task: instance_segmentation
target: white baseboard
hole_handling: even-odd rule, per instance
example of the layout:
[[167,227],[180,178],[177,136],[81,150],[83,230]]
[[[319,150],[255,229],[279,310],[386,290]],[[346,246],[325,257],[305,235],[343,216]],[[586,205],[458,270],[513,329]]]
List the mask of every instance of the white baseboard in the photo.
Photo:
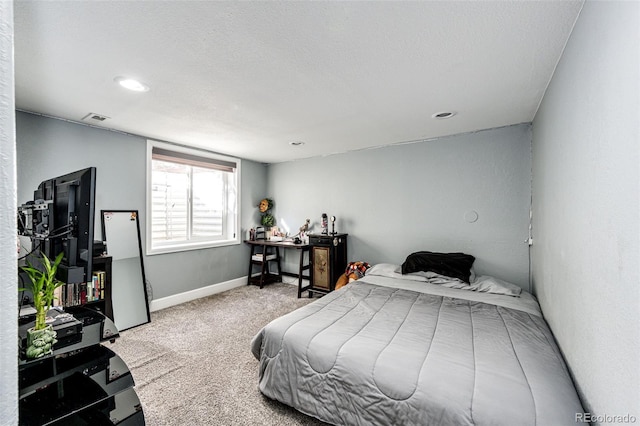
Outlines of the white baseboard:
[[219,293],[235,288],[247,285],[247,276],[224,282],[215,284],[163,298],[152,300],[149,307],[151,312],[153,312],[193,300]]

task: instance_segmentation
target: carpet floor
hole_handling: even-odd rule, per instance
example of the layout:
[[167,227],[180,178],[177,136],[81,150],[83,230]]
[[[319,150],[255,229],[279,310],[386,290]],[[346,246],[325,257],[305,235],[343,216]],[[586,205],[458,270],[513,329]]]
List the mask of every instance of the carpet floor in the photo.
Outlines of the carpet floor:
[[124,331],[114,344],[106,344],[126,362],[135,380],[135,388],[142,405],[147,425],[324,425],[320,421],[302,414],[283,404],[264,397],[258,389],[258,362],[250,352],[250,341],[259,330],[270,321],[313,300],[306,298],[297,299],[297,287],[289,284],[277,283],[266,286],[262,290],[255,286],[245,286],[152,313],[150,323]]

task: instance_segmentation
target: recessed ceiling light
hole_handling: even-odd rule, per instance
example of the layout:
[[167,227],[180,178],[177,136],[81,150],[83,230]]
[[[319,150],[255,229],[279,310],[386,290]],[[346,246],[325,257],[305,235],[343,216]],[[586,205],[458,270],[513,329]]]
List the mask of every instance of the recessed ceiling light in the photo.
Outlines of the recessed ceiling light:
[[116,77],[114,80],[120,85],[125,88],[132,91],[141,92],[145,92],[149,91],[149,87],[145,84],[134,79],[123,77]]
[[444,119],[449,118],[455,115],[455,112],[447,111],[443,112],[439,112],[432,115],[432,118],[439,119]]
[[300,146],[305,144],[305,142],[301,141],[293,141],[288,143],[291,145],[294,146]]

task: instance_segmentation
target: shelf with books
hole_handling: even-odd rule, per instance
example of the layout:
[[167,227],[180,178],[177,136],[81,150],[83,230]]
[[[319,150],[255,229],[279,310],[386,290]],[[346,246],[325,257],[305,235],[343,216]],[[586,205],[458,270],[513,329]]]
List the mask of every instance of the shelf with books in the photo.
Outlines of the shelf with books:
[[87,283],[85,303],[94,302],[104,300],[105,294],[106,272],[101,270],[93,270],[93,280]]
[[85,283],[70,283],[57,288],[55,293],[54,306],[62,306],[63,308],[75,306],[86,306],[101,312],[113,320],[113,314],[111,298],[111,282],[112,258],[109,256],[99,256],[93,258],[93,270],[92,279]]
[[90,285],[88,283],[87,299],[86,306],[96,309],[102,312],[108,317],[113,320],[113,314],[111,294],[112,284],[112,258],[109,256],[99,256],[93,258],[93,278]]

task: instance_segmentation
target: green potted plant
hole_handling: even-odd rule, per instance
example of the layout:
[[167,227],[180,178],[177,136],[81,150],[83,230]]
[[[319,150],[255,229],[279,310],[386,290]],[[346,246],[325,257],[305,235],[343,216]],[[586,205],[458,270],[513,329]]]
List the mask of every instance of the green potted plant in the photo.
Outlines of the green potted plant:
[[53,349],[53,345],[57,342],[56,337],[56,333],[53,329],[52,325],[46,323],[46,314],[53,304],[55,289],[65,284],[56,279],[56,275],[57,269],[63,257],[63,253],[60,253],[52,263],[46,255],[41,254],[40,261],[45,270],[42,271],[34,267],[31,263],[27,261],[27,266],[20,268],[29,275],[30,282],[28,288],[33,293],[33,304],[36,311],[36,318],[35,325],[27,331],[27,347],[26,352],[27,358],[38,358],[52,353]]

